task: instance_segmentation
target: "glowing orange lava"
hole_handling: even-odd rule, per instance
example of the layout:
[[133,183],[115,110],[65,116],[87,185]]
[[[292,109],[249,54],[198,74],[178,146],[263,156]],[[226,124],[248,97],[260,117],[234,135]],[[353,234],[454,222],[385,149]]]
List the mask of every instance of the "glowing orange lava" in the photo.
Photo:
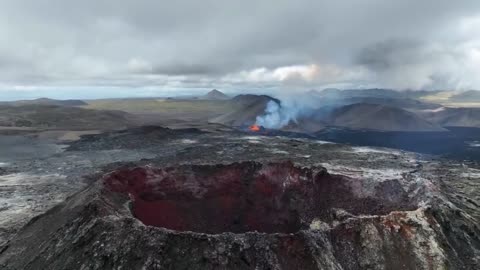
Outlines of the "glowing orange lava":
[[260,126],[259,126],[255,124],[253,126],[252,124],[249,128],[251,132],[252,131],[256,132],[260,131]]

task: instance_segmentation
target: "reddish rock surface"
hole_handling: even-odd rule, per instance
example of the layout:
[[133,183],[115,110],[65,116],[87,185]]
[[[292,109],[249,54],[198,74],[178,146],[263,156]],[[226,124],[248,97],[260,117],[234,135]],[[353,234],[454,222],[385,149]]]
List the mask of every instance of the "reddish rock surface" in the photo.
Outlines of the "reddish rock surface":
[[[245,162],[228,165],[206,166],[185,166],[160,169],[144,167],[120,170],[112,173],[104,179],[107,189],[129,195],[132,199],[132,210],[134,215],[145,224],[180,231],[192,231],[213,234],[227,232],[238,233],[252,231],[271,233],[292,233],[309,227],[314,218],[320,218],[327,222],[332,209],[339,208],[345,209],[352,214],[385,214],[392,210],[400,210],[415,209],[408,202],[406,194],[403,194],[403,201],[393,204],[380,198],[359,198],[354,194],[348,178],[330,175],[322,168],[312,170],[296,167],[290,162],[265,165]],[[398,194],[405,193],[399,185],[390,191]]]

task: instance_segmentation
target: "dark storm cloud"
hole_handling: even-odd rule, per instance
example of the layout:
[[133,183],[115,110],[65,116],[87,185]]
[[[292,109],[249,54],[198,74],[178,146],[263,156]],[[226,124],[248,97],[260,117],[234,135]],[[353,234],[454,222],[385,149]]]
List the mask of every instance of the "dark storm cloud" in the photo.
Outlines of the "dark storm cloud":
[[[470,83],[469,74],[464,73],[468,67],[464,63],[470,61],[470,51],[438,43],[406,39],[402,40],[389,40],[367,46],[359,51],[355,57],[356,63],[374,72],[377,76],[377,82],[390,87],[438,89],[466,87],[465,82]],[[478,63],[473,62],[474,68],[478,68]]]
[[184,75],[210,75],[210,76],[222,74],[225,71],[221,65],[217,66],[210,65],[206,64],[194,63],[196,64],[192,64],[174,63],[176,64],[155,67],[150,70],[143,71],[147,74],[171,75],[175,76]]
[[410,40],[388,40],[363,48],[358,54],[356,60],[357,63],[376,71],[382,71],[387,70],[400,64],[408,64],[411,60],[421,56],[421,46],[423,45],[416,41]]
[[[110,0],[96,1],[36,0],[1,0],[0,14],[0,82],[4,84],[28,85],[45,84],[138,85],[179,86],[186,81],[185,86],[221,84],[227,86],[248,88],[266,84],[277,85],[286,82],[304,87],[320,87],[327,83],[348,83],[353,86],[368,83],[373,85],[399,87],[425,87],[442,81],[434,78],[446,76],[452,79],[443,79],[444,86],[450,86],[451,82],[475,85],[479,83],[468,71],[461,77],[455,69],[474,69],[478,63],[464,60],[474,58],[480,39],[476,19],[480,14],[480,2],[467,0],[459,2],[443,0],[407,1],[364,0],[354,1],[283,1],[224,1],[218,0],[190,1]],[[438,67],[449,64],[452,68]],[[400,84],[398,78],[405,78]]]

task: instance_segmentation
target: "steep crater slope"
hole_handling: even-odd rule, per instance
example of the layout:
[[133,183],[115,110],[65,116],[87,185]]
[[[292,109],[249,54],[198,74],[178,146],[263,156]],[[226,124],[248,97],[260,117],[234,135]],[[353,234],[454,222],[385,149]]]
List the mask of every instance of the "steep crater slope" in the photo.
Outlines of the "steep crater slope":
[[214,234],[228,232],[241,233],[251,231],[271,233],[292,233],[308,228],[317,219],[327,222],[333,221],[331,214],[334,209],[342,209],[354,215],[365,214],[387,214],[394,210],[412,210],[416,207],[410,202],[406,193],[397,182],[387,182],[381,185],[369,197],[357,197],[352,188],[351,180],[345,177],[329,175],[324,169],[311,169],[295,167],[290,163],[264,165],[248,162],[222,166],[181,166],[176,168],[156,169],[142,167],[117,171],[106,177],[105,181],[108,190],[128,194],[132,199],[132,213],[145,224],[181,231],[191,231]]
[[[143,166],[123,167],[105,175],[90,187],[26,225],[16,237],[0,250],[0,266],[4,269],[242,269],[414,269],[470,268],[478,264],[478,228],[469,216],[443,202],[436,186],[429,182],[419,182],[414,179],[371,181],[330,174],[322,167],[299,167],[290,162],[271,163],[243,162],[226,165],[184,165],[162,168]],[[457,245],[466,241],[471,245]]]
[[231,100],[233,105],[236,109],[228,113],[214,118],[209,120],[209,122],[231,126],[242,126],[255,124],[257,116],[263,115],[267,106],[268,102],[274,102],[280,105],[280,100],[264,95],[252,95],[249,94],[245,95],[239,95],[235,97]]

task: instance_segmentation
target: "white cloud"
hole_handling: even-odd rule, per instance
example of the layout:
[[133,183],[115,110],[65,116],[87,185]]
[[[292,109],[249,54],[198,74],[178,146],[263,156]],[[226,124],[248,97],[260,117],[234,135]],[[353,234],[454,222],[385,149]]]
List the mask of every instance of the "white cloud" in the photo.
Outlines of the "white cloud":
[[223,77],[223,81],[239,82],[243,82],[247,84],[264,83],[275,83],[279,85],[316,86],[320,86],[332,83],[336,83],[349,82],[369,76],[368,71],[360,67],[341,68],[333,65],[307,64],[309,65],[300,65],[284,66],[272,69],[269,69],[264,67],[251,70],[238,72],[229,74]]

